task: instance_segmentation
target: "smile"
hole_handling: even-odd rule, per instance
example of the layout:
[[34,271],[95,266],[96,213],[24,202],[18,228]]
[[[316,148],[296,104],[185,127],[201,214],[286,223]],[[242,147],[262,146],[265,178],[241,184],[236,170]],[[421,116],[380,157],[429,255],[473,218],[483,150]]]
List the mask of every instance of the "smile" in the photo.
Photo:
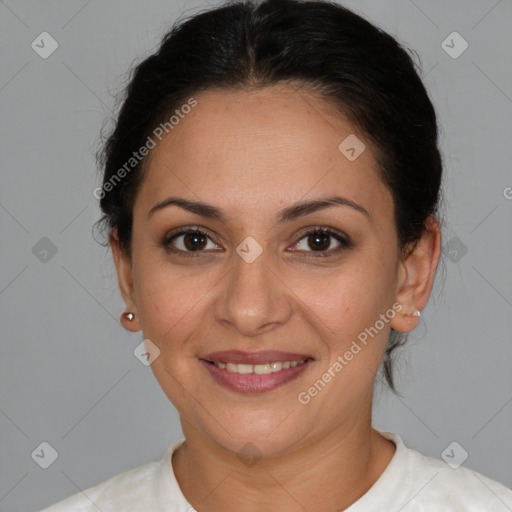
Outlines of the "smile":
[[219,385],[224,388],[241,394],[269,392],[295,380],[307,370],[316,361],[311,357],[305,354],[297,354],[275,351],[245,352],[232,350],[212,353],[199,358],[199,363],[205,368],[212,379],[211,383]]
[[305,363],[306,359],[298,361],[289,361],[281,362],[279,361],[253,365],[251,364],[242,364],[218,362],[212,362],[216,367],[229,372],[241,374],[250,374],[252,373],[260,375],[268,374],[297,367],[297,366]]

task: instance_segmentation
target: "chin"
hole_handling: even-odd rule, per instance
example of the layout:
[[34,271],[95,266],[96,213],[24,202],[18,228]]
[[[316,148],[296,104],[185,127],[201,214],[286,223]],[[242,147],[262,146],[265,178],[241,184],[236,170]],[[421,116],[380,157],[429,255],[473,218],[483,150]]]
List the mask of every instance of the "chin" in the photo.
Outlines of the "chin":
[[209,438],[220,447],[240,457],[250,457],[254,456],[263,457],[277,457],[297,449],[297,444],[306,436],[306,432],[297,432],[296,427],[290,432],[290,425],[285,425],[286,421],[282,421],[281,425],[274,420],[262,421],[260,417],[259,423],[253,423],[246,421],[239,423],[235,422],[231,422],[225,426],[225,430],[217,425],[218,428],[203,430],[203,434]]

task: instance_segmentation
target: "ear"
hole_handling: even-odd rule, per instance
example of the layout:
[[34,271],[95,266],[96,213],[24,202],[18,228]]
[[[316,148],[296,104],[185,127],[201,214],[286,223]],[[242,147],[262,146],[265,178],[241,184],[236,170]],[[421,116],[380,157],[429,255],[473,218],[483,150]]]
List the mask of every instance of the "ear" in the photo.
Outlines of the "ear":
[[137,309],[135,302],[135,296],[132,275],[132,267],[130,258],[120,244],[117,229],[113,229],[109,235],[109,242],[111,247],[117,274],[119,288],[122,296],[125,302],[127,311],[132,312],[135,316],[134,320],[130,321],[121,315],[121,323],[126,329],[132,332],[137,332],[140,328]]
[[432,216],[426,220],[426,228],[422,236],[413,249],[399,264],[399,276],[397,286],[397,295],[396,300],[401,304],[403,309],[390,321],[390,327],[399,332],[408,332],[414,329],[419,321],[418,316],[413,316],[416,310],[421,311],[426,305],[430,296],[441,251],[441,236],[440,227],[436,219]]

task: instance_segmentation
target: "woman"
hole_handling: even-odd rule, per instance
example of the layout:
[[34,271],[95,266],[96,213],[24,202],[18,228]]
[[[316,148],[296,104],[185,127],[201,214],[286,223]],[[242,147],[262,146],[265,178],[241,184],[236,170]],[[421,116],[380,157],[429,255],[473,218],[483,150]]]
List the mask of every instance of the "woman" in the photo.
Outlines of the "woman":
[[176,26],[165,37],[159,50],[136,67],[115,127],[103,150],[104,184],[97,191],[126,308],[120,320],[127,331],[143,333],[146,358],[164,392],[179,412],[185,439],[171,445],[162,459],[123,473],[45,509],[52,512],[76,510],[131,511],[351,511],[500,511],[512,506],[512,490],[463,466],[455,468],[406,447],[398,434],[376,430],[370,422],[375,378],[381,366],[393,390],[391,351],[404,342],[403,334],[413,330],[429,298],[441,251],[439,204],[442,163],[437,143],[437,123],[434,108],[408,54],[392,37],[335,3],[317,1],[267,0],[260,4],[230,3],[195,16]]

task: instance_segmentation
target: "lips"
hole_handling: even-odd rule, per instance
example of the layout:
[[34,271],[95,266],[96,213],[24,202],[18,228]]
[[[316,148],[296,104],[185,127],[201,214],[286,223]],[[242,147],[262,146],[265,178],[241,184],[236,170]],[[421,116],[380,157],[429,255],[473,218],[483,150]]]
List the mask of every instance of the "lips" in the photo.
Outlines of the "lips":
[[231,390],[244,393],[259,393],[272,390],[296,378],[308,367],[313,363],[313,358],[305,354],[291,353],[272,351],[249,352],[235,351],[221,351],[212,353],[200,358],[200,363],[205,367],[216,382],[222,386]]

